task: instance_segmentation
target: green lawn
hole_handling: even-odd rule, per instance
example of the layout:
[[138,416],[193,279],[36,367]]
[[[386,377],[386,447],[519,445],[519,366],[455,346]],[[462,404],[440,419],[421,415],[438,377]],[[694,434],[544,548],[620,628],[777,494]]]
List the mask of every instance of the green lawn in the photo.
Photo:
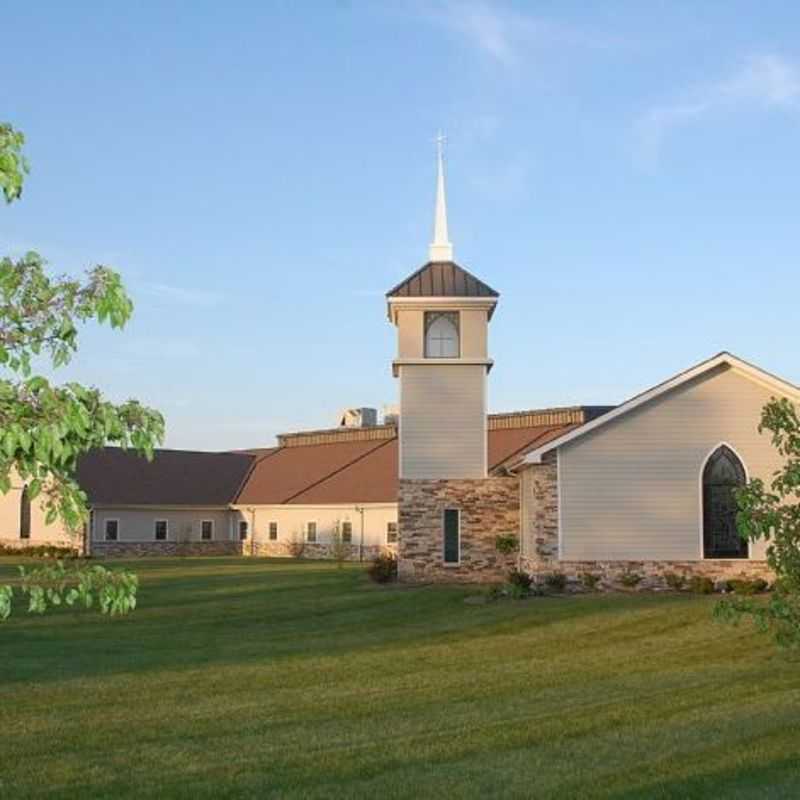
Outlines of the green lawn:
[[[712,598],[684,596],[598,596],[473,605],[463,601],[473,590],[458,587],[386,588],[371,585],[357,566],[222,558],[135,561],[142,580],[139,609],[129,618],[111,620],[92,614],[63,611],[37,619],[21,611],[0,627],[0,798],[176,797],[388,797],[727,798],[800,797],[800,661],[779,652],[748,627],[732,628],[711,621]],[[1,559],[0,582],[14,575],[11,559]]]

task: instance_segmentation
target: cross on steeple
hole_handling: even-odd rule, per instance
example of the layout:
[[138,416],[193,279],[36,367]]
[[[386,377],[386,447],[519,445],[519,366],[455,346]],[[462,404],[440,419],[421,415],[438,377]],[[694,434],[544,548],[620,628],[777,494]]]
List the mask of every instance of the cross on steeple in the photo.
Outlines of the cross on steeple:
[[433,240],[429,249],[429,262],[453,261],[453,248],[448,233],[445,186],[444,171],[444,160],[443,149],[446,138],[440,131],[436,137],[437,155],[437,183],[435,213],[434,230]]

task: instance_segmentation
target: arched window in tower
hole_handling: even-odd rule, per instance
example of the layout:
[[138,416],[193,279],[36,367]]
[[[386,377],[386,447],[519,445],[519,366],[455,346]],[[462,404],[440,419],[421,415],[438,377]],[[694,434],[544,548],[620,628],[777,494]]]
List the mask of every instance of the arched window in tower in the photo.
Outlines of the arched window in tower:
[[459,312],[425,312],[425,358],[459,358]]
[[20,519],[19,534],[21,539],[29,539],[31,530],[31,504],[27,484],[23,489],[20,498]]
[[720,445],[707,460],[702,476],[703,492],[703,512],[704,558],[748,558],[748,542],[740,536],[737,529],[736,518],[738,510],[734,491],[746,484],[746,475],[744,467],[738,456],[727,445]]

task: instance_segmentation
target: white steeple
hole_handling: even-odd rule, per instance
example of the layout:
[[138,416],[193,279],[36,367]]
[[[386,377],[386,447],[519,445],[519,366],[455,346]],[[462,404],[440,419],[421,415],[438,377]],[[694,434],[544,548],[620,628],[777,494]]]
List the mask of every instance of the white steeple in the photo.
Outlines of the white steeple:
[[444,171],[443,146],[445,138],[440,132],[436,139],[437,149],[437,164],[438,168],[434,231],[433,240],[429,248],[429,262],[453,261],[453,248],[448,234]]

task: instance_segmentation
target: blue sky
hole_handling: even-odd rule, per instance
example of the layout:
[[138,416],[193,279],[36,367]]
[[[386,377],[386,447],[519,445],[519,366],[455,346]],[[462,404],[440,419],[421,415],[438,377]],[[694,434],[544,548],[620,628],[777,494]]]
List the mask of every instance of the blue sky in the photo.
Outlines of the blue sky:
[[26,3],[4,9],[3,118],[25,131],[33,169],[22,202],[0,210],[0,253],[40,250],[58,271],[76,271],[100,261],[121,269],[136,302],[135,319],[123,333],[87,328],[79,357],[61,375],[101,386],[115,400],[135,396],[166,413],[169,446],[215,449],[265,445],[280,431],[329,425],[343,406],[393,403],[397,388],[390,374],[395,332],[386,319],[383,293],[424,262],[433,222],[434,136],[440,127],[447,135],[450,231],[458,261],[502,292],[491,328],[491,410],[619,401],[724,348],[800,383],[796,336],[800,291],[800,9],[793,3],[420,2]]

